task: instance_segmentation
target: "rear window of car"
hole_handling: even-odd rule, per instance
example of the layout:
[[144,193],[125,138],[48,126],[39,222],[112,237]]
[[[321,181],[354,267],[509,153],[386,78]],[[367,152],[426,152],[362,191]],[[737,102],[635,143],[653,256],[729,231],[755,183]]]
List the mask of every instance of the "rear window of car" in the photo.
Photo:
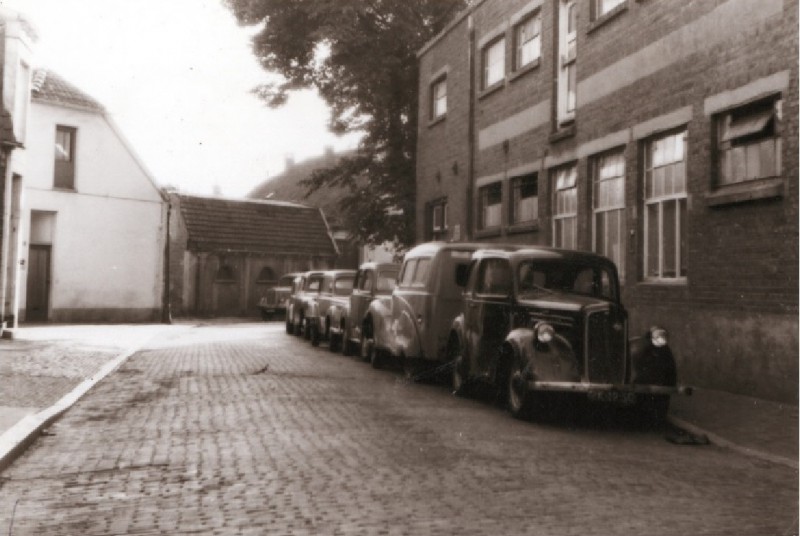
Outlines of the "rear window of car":
[[305,289],[309,291],[319,291],[322,279],[320,278],[312,278],[314,279],[309,279],[306,284]]

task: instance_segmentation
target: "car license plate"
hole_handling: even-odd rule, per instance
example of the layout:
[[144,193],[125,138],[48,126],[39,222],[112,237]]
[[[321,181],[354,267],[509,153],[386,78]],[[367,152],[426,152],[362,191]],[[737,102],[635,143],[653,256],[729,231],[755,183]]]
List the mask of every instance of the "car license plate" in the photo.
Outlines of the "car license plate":
[[636,400],[635,393],[625,391],[607,390],[605,391],[593,391],[589,393],[589,398],[598,401],[623,406],[630,406],[635,404]]

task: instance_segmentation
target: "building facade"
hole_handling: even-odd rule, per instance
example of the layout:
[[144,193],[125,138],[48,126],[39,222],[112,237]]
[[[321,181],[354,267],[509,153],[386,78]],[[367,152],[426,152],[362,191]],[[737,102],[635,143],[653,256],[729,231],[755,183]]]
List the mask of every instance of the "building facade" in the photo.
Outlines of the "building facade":
[[204,197],[174,193],[170,196],[169,293],[170,308],[172,316],[231,317],[260,316],[257,304],[268,288],[275,286],[279,277],[286,273],[316,269],[332,269],[339,253],[321,210],[293,203],[276,201],[258,201]]
[[53,72],[37,69],[32,80],[32,99],[27,136],[27,173],[23,190],[22,241],[23,257],[20,264],[20,318],[28,322],[104,322],[159,321],[162,315],[164,280],[164,252],[166,240],[166,202],[153,179],[101,105],[95,100]]
[[780,0],[681,0],[667,3],[638,0],[478,0],[419,52],[420,92],[417,185],[417,232],[419,239],[480,240],[537,244],[599,252],[613,259],[619,267],[634,334],[657,322],[669,328],[682,382],[791,402],[797,402],[798,352],[798,93],[797,2]]
[[30,87],[35,44],[37,40],[36,30],[17,12],[0,7],[0,58],[2,70],[2,80],[0,84],[0,99],[2,103],[2,114],[0,118],[0,333],[3,326],[13,327],[18,323],[19,289],[19,267],[22,255],[20,224],[22,212],[22,188],[25,172],[28,113],[30,106]]

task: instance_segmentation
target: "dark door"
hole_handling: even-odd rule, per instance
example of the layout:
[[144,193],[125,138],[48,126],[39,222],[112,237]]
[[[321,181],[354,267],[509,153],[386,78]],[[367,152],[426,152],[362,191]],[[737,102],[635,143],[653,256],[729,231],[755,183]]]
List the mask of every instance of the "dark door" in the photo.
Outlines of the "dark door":
[[479,267],[475,299],[472,305],[472,312],[474,316],[472,329],[476,332],[475,356],[478,374],[484,374],[492,371],[496,365],[498,352],[510,328],[509,316],[512,275],[508,260],[500,258],[490,258],[484,260]]
[[26,322],[44,321],[48,320],[48,312],[50,285],[50,267],[51,245],[31,245],[29,249],[28,270],[26,289]]

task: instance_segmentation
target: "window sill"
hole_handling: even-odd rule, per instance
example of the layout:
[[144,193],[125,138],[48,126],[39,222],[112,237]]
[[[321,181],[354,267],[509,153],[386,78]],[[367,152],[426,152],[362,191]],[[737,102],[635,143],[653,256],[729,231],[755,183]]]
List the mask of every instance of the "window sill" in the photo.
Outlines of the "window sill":
[[53,186],[53,191],[63,192],[68,193],[74,193],[76,192],[75,188]]
[[723,186],[705,195],[706,205],[710,207],[741,203],[755,200],[777,198],[784,197],[785,180],[779,176],[778,178],[762,179],[754,181],[749,181],[736,184]]
[[610,11],[597,18],[593,21],[591,21],[587,30],[587,34],[592,32],[617,17],[622,13],[628,10],[628,2],[627,0],[615,7]]
[[507,234],[517,234],[531,232],[537,232],[541,229],[538,222],[526,222],[524,223],[518,223],[510,225],[507,229]]
[[646,279],[638,283],[637,286],[667,287],[684,287],[688,286],[688,279],[685,277],[679,277],[681,278],[658,279]]
[[510,83],[515,81],[527,74],[539,68],[541,61],[538,57],[537,59],[526,65],[520,68],[509,76],[509,81]]
[[554,143],[575,136],[576,130],[574,120],[573,120],[568,123],[564,123],[560,125],[558,130],[552,133],[549,137],[549,142]]
[[501,236],[501,227],[492,227],[494,228],[489,228],[476,231],[475,236],[478,238],[485,238],[496,237]]
[[429,120],[428,125],[427,123],[428,128],[430,128],[438,124],[443,122],[446,119],[447,115],[446,113],[443,114],[433,119]]
[[477,96],[478,100],[481,100],[496,92],[501,88],[505,87],[505,78],[484,89]]

